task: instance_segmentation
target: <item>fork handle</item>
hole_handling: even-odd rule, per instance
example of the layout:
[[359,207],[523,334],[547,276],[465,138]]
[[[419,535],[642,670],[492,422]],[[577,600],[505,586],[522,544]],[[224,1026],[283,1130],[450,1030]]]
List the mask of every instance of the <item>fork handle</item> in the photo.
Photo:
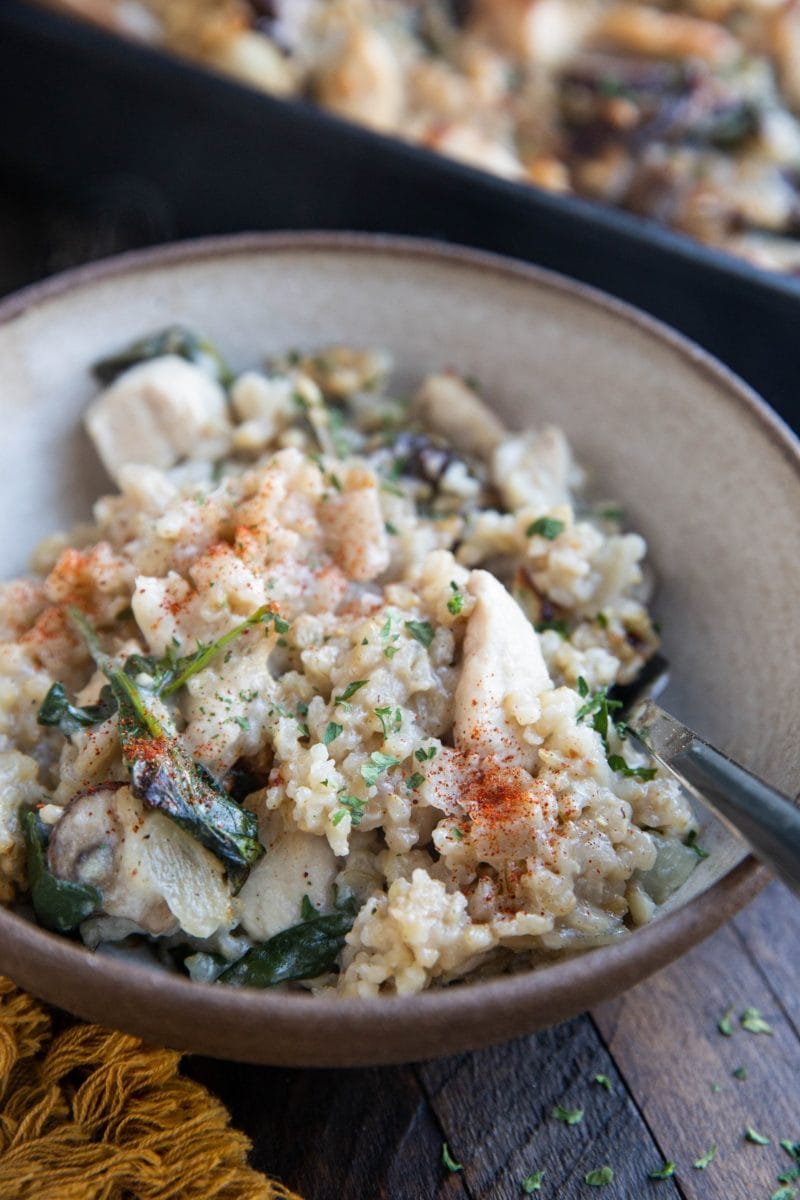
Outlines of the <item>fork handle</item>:
[[[800,810],[790,798],[755,776],[650,702],[645,707],[644,719],[634,723],[634,730],[643,732],[645,745],[687,788],[693,796],[709,809],[730,829],[746,841],[755,855],[769,867],[791,890],[800,896]],[[666,736],[668,728],[673,736]]]

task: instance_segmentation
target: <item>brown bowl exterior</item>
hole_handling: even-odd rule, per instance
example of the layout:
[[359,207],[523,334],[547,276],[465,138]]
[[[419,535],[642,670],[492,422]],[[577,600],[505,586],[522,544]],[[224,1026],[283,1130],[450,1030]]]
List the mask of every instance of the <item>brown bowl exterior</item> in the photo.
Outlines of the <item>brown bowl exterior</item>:
[[[397,358],[400,380],[451,362],[477,375],[510,425],[556,419],[602,484],[627,502],[633,526],[645,531],[662,585],[658,608],[666,615],[667,647],[677,682],[667,700],[674,710],[751,767],[794,794],[800,782],[796,752],[798,682],[784,666],[800,653],[794,598],[800,590],[800,453],[790,434],[746,387],[690,343],[623,305],[535,268],[460,249],[396,239],[307,235],[244,235],[126,255],[41,284],[0,305],[0,350],[8,372],[0,406],[7,434],[0,446],[0,480],[14,500],[0,515],[0,575],[20,570],[36,536],[83,514],[103,482],[76,427],[91,390],[85,364],[126,340],[174,319],[192,322],[225,348],[237,368],[285,346],[344,341],[387,346]],[[294,1066],[336,1066],[403,1062],[482,1046],[559,1021],[629,987],[709,935],[757,892],[767,877],[721,829],[709,825],[703,836],[713,853],[653,923],[624,941],[532,971],[374,1002],[200,985],[116,954],[96,953],[39,929],[22,916],[0,909],[0,970],[40,997],[79,1015],[168,1045],[231,1059]]]

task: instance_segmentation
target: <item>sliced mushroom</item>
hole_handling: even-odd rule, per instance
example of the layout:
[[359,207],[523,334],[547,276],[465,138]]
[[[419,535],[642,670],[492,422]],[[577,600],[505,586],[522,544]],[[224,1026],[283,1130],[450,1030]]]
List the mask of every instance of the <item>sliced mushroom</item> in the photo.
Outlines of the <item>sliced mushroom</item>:
[[506,702],[512,695],[534,700],[550,687],[550,680],[536,633],[504,586],[489,572],[478,570],[472,572],[467,589],[477,600],[468,621],[464,644],[464,664],[455,695],[454,741],[458,749],[486,756],[493,755],[505,765],[532,769],[536,758],[536,749],[523,740],[521,726],[508,714]]
[[48,867],[55,877],[93,885],[103,894],[102,914],[124,919],[145,933],[156,936],[174,933],[180,928],[192,936],[207,937],[231,919],[230,897],[221,864],[187,833],[160,813],[147,812],[126,785],[109,784],[74,797],[53,829],[48,848]]

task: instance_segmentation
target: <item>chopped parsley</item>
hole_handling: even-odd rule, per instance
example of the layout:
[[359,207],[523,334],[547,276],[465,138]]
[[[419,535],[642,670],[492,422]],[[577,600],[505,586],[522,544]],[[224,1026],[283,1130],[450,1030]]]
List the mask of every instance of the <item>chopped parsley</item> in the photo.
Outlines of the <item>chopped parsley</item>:
[[553,1118],[565,1124],[572,1126],[579,1124],[582,1120],[585,1112],[582,1108],[574,1109],[568,1109],[560,1105],[556,1105],[552,1110],[551,1114]]
[[555,540],[563,531],[566,525],[563,521],[550,517],[541,517],[530,524],[526,530],[526,536],[529,537],[536,535],[541,536],[550,541]]
[[389,646],[384,649],[383,654],[387,659],[391,660],[398,651],[399,647],[397,646]]
[[541,1190],[542,1181],[545,1173],[544,1170],[537,1170],[525,1178],[521,1183],[522,1193],[529,1195],[537,1191]]
[[398,529],[390,521],[386,521],[384,526],[386,534],[393,535],[398,535]]
[[593,1076],[593,1081],[602,1087],[610,1093],[614,1090],[611,1081],[607,1075],[599,1073]]
[[716,1155],[717,1151],[717,1145],[713,1143],[706,1152],[693,1162],[693,1166],[695,1169],[702,1170],[706,1169]]
[[276,613],[273,620],[274,630],[281,635],[286,634],[290,628],[290,624]]
[[613,1182],[614,1176],[614,1171],[608,1164],[585,1173],[584,1180],[589,1186],[598,1187],[605,1186]]
[[743,1066],[739,1066],[732,1071],[732,1075],[739,1081],[745,1081],[747,1078],[747,1069]]
[[343,726],[332,721],[328,723],[322,738],[323,744],[328,745],[337,738],[338,738],[343,731]]
[[430,647],[434,637],[434,630],[430,623],[426,621],[418,621],[412,620],[405,622],[405,627],[414,639],[416,640],[426,648]]
[[462,612],[464,601],[463,595],[454,581],[450,581],[450,586],[452,590],[453,594],[448,600],[447,605],[448,610],[452,615],[457,616]]
[[337,826],[349,811],[351,818],[351,822],[353,826],[358,826],[361,822],[366,805],[366,801],[359,798],[351,794],[344,793],[338,796],[339,803],[342,807],[336,812],[332,818],[332,823]]
[[384,754],[379,751],[375,751],[370,754],[370,761],[361,765],[360,772],[362,777],[369,787],[376,784],[379,776],[391,767],[399,765],[400,760],[396,757]]
[[757,1008],[749,1007],[742,1012],[740,1019],[740,1024],[742,1028],[751,1033],[758,1034],[773,1035],[773,1029],[763,1017]]
[[745,1131],[745,1138],[747,1141],[758,1145],[765,1146],[770,1144],[770,1138],[762,1134],[749,1125]]
[[772,1194],[769,1200],[796,1200],[799,1191],[796,1188],[789,1186],[779,1188]]
[[454,1160],[449,1149],[447,1142],[443,1142],[442,1145],[441,1159],[444,1166],[449,1172],[453,1173],[463,1171],[463,1166]]
[[415,751],[415,758],[421,763],[432,759],[436,756],[438,748],[435,745],[427,749],[419,748]]
[[402,714],[399,707],[385,706],[380,708],[376,708],[374,711],[380,722],[382,728],[384,739],[388,738],[389,733],[400,729],[402,724]]
[[453,826],[451,829],[451,833],[454,838],[459,841],[463,841],[463,833],[458,826]]
[[584,676],[578,676],[577,681],[577,689],[580,696],[586,698],[589,694],[589,688]]
[[595,619],[597,623],[601,628],[606,629],[608,628],[609,624],[608,618],[605,613],[601,611],[596,614]]
[[674,1176],[676,1167],[674,1162],[670,1160],[664,1162],[660,1168],[655,1169],[648,1171],[648,1177],[653,1180],[659,1181],[668,1179]]
[[701,847],[697,841],[697,830],[691,830],[686,840],[686,845],[692,849],[700,860],[710,857],[710,853]]
[[720,1033],[727,1037],[733,1036],[734,1031],[732,1021],[733,1006],[730,1005],[718,1022],[717,1027]]
[[342,694],[335,697],[334,702],[336,704],[344,703],[348,701],[362,688],[367,684],[368,680],[358,680],[352,682],[347,685]]
[[301,904],[301,920],[306,921],[314,918],[319,915],[317,910],[314,906],[307,894],[304,894]]
[[787,1139],[781,1139],[780,1142],[781,1147],[796,1161],[800,1162],[800,1141],[796,1142],[793,1142]]
[[409,791],[418,789],[425,780],[425,776],[419,772],[415,772],[405,780],[406,786]]

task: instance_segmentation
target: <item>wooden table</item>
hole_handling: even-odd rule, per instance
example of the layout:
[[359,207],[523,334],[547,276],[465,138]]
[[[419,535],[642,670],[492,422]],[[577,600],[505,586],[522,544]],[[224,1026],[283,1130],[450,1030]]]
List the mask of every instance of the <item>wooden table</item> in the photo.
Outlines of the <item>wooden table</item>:
[[[778,1140],[800,1141],[800,904],[778,884],[771,884],[750,907],[706,943],[621,998],[551,1030],[477,1053],[401,1067],[349,1071],[268,1069],[190,1057],[184,1069],[216,1091],[254,1142],[253,1163],[312,1200],[431,1200],[435,1197],[506,1200],[523,1196],[523,1179],[544,1170],[539,1196],[565,1200],[602,1196],[612,1200],[767,1200],[782,1188],[776,1177],[793,1165]],[[53,271],[147,241],[149,231],[130,214],[98,212],[90,221],[63,212],[45,200],[9,200],[0,190],[0,294]],[[747,1008],[757,1008],[772,1028],[771,1036],[742,1030],[737,1017]],[[614,1182],[603,1188],[587,1186],[584,1175],[607,1164],[614,1169]],[[580,1122],[570,1126],[551,1117],[554,1105],[585,1110]],[[675,1161],[675,1175],[660,1182],[647,1177],[666,1160]],[[441,1162],[444,1141],[462,1170],[450,1173]],[[717,1027],[721,1017],[731,1006],[733,1035],[725,1037]],[[746,1140],[747,1126],[772,1139],[766,1147]],[[714,1145],[718,1151],[705,1170],[692,1166]]]

